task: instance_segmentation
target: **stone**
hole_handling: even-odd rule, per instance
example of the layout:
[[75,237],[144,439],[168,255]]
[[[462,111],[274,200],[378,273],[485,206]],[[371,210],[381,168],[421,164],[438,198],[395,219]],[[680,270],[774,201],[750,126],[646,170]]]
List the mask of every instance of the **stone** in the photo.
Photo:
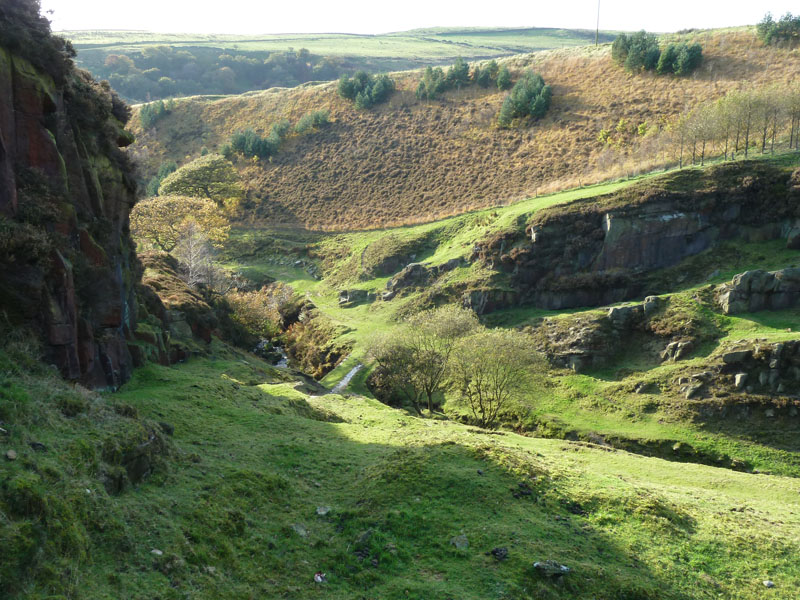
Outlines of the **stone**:
[[699,396],[701,391],[703,388],[703,384],[697,383],[698,384],[691,385],[686,389],[685,396],[686,399],[691,399]]
[[450,544],[454,546],[459,550],[465,550],[469,548],[469,542],[467,537],[464,533],[454,537],[450,539]]
[[374,300],[374,295],[364,290],[353,289],[349,290],[339,290],[338,300],[339,306],[350,306]]
[[735,385],[737,389],[742,390],[745,386],[747,382],[748,377],[748,373],[739,373],[735,375]]
[[10,461],[15,461],[17,458],[17,454],[15,450],[11,449],[12,450],[8,450],[5,454],[6,459]]
[[292,524],[292,530],[298,535],[302,538],[308,538],[308,532],[305,526],[299,523]]
[[765,580],[764,582],[763,580],[763,585],[767,588],[773,588],[775,587],[775,583],[773,581],[769,580]]
[[616,307],[609,308],[607,315],[613,326],[617,328],[626,328],[631,326],[643,313],[643,305],[632,305],[634,306]]
[[331,512],[331,508],[328,506],[318,506],[316,510],[316,514],[319,516],[323,517],[327,515]]
[[163,551],[159,549],[153,549],[149,552],[152,554],[156,556],[163,556]]
[[656,296],[649,296],[644,299],[643,306],[643,310],[646,317],[652,316],[660,307],[662,303],[661,299]]
[[752,357],[752,350],[747,349],[745,350],[739,350],[727,352],[723,354],[721,358],[725,364],[735,364],[743,362],[748,359]]
[[661,354],[662,361],[677,361],[687,357],[691,352],[693,345],[691,341],[682,341],[678,342],[673,342],[669,343]]
[[47,448],[45,444],[42,443],[37,441],[34,441],[29,443],[29,445],[34,451],[39,452],[47,452]]
[[559,579],[570,572],[570,568],[553,560],[545,560],[547,561],[535,562],[533,566],[537,573],[541,576],[553,579]]
[[498,561],[504,561],[508,556],[508,549],[505,547],[495,547],[487,554],[492,556]]

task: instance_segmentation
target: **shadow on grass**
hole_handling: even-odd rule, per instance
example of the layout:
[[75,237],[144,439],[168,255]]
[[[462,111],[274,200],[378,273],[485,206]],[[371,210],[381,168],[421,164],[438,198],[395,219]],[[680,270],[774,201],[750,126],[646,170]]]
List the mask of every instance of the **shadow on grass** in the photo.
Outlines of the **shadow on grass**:
[[[129,501],[132,517],[146,509],[148,517],[137,525],[135,546],[165,548],[185,565],[165,570],[140,569],[130,556],[106,557],[115,579],[92,582],[112,594],[135,589],[133,598],[191,592],[193,598],[240,597],[255,594],[264,597],[316,598],[322,593],[311,577],[317,569],[327,573],[326,597],[437,598],[485,599],[502,590],[506,598],[690,598],[680,590],[709,587],[687,570],[652,571],[634,550],[663,525],[673,537],[684,539],[694,531],[692,519],[661,498],[638,498],[636,532],[622,537],[597,523],[624,522],[630,508],[587,490],[578,499],[530,452],[503,447],[485,436],[459,441],[446,424],[415,420],[399,411],[376,409],[367,399],[336,400],[349,425],[336,424],[316,407],[290,394],[271,395],[258,388],[236,389],[220,376],[243,380],[248,367],[240,362],[217,364],[213,370],[199,360],[173,369],[157,368],[146,377],[137,377],[120,392],[120,399],[175,425],[174,443],[190,459],[174,463],[166,486],[143,485]],[[538,576],[532,564],[552,559],[572,569],[561,581]],[[469,547],[457,549],[450,539],[463,534]],[[506,560],[497,560],[490,551],[503,547],[509,551]]]

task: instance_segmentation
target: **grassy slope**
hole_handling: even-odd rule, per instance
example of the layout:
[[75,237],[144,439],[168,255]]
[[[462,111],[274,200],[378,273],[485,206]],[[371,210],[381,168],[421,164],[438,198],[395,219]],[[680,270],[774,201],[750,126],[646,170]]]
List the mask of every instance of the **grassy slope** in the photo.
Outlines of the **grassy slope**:
[[[419,599],[552,598],[762,598],[764,579],[776,582],[769,596],[789,600],[800,586],[798,492],[797,479],[737,473],[701,466],[675,464],[582,444],[486,433],[452,422],[417,419],[364,398],[308,395],[254,358],[215,345],[212,356],[170,368],[152,366],[140,369],[119,394],[92,398],[92,415],[65,418],[57,409],[57,399],[70,393],[68,386],[49,379],[49,400],[40,397],[30,412],[6,419],[14,437],[0,442],[21,452],[18,461],[3,464],[4,482],[43,473],[59,479],[66,504],[81,509],[52,516],[21,516],[14,486],[1,488],[4,514],[0,532],[27,521],[53,539],[64,525],[84,534],[83,552],[64,553],[60,560],[31,560],[27,565],[37,578],[16,597],[132,598],[415,598]],[[167,462],[149,480],[117,496],[108,496],[93,474],[75,470],[75,449],[94,447],[92,416],[108,403],[175,427]],[[570,566],[571,573],[559,585],[537,577],[531,563],[549,558]],[[27,438],[47,442],[48,453],[36,453],[24,446]],[[496,547],[507,547],[509,558],[500,563],[486,553]],[[458,551],[449,540],[464,533],[470,546]],[[315,571],[326,572],[328,584],[313,584]],[[515,499],[522,482],[533,492]],[[15,378],[15,390],[33,383]],[[318,506],[331,509],[319,517]]]
[[[750,268],[775,269],[798,264],[800,255],[780,241],[749,244],[731,244],[688,260],[663,274],[685,318],[695,313],[700,321],[712,321],[718,333],[714,342],[703,346],[690,361],[661,365],[656,361],[622,353],[608,369],[583,375],[555,371],[551,375],[551,387],[529,394],[510,421],[522,428],[560,437],[572,435],[586,440],[595,435],[632,440],[647,452],[665,453],[655,449],[678,443],[695,449],[705,462],[739,460],[754,470],[800,476],[800,462],[796,454],[796,425],[754,419],[749,428],[731,422],[712,424],[699,420],[676,390],[655,395],[634,393],[635,384],[653,382],[668,390],[675,378],[700,371],[710,355],[736,340],[758,338],[770,340],[795,339],[800,328],[800,310],[726,317],[695,304],[694,296],[705,284],[728,282],[733,275]],[[408,312],[424,304],[426,293],[416,293],[387,302],[372,302],[342,309],[337,302],[339,289],[363,289],[380,294],[389,278],[366,275],[370,261],[384,256],[376,248],[389,253],[398,247],[416,250],[418,260],[439,265],[454,257],[468,257],[475,242],[498,230],[523,227],[537,210],[573,200],[611,193],[634,182],[626,181],[526,200],[506,207],[485,210],[422,225],[387,230],[325,235],[304,233],[303,242],[328,258],[326,279],[318,282],[291,265],[296,257],[285,257],[276,246],[232,262],[253,278],[269,277],[285,281],[309,297],[328,318],[347,329],[342,339],[354,347],[352,355],[322,380],[331,387],[363,359],[370,339],[376,332],[389,330]],[[491,314],[486,318],[490,326],[518,327],[537,324],[542,318],[560,315],[567,318],[582,311],[547,311],[520,307]],[[437,286],[459,285],[479,289],[490,275],[477,265],[465,265],[449,273]],[[275,230],[240,230],[238,237],[258,246],[256,240],[274,236]],[[348,389],[368,394],[364,384],[369,369],[360,370]],[[795,155],[776,159],[790,169],[798,162]],[[447,408],[454,417],[462,410],[452,403]],[[285,230],[277,235],[292,236]],[[492,287],[503,284],[494,279]],[[286,248],[299,245],[287,242]]]
[[596,140],[601,128],[613,129],[621,118],[634,125],[647,121],[653,131],[698,102],[714,99],[743,85],[788,82],[795,76],[794,51],[762,47],[750,30],[694,33],[684,38],[703,43],[705,60],[700,70],[690,78],[659,77],[649,74],[632,76],[611,62],[607,45],[547,51],[504,59],[515,74],[532,67],[554,88],[554,103],[546,118],[529,127],[498,131],[494,121],[506,93],[472,87],[448,94],[441,101],[421,102],[415,96],[419,72],[397,73],[399,89],[388,104],[360,112],[336,95],[335,83],[224,98],[194,98],[179,102],[176,110],[147,132],[138,129],[136,116],[132,124],[138,140],[131,150],[142,162],[147,176],[168,158],[182,163],[199,154],[204,146],[211,150],[222,146],[233,132],[250,127],[263,132],[282,116],[295,122],[310,110],[329,109],[333,122],[325,131],[289,139],[279,155],[268,162],[239,161],[238,167],[253,199],[246,216],[261,223],[303,225],[313,229],[353,229],[417,223],[549,192],[650,170],[672,162],[677,156],[652,155],[658,138],[649,137],[634,144],[631,137],[618,151]]

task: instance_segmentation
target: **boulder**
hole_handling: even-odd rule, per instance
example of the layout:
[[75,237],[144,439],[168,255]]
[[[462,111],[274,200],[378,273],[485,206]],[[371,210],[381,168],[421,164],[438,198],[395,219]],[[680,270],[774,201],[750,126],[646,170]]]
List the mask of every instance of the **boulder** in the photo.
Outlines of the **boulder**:
[[375,299],[375,295],[365,290],[355,289],[350,290],[339,290],[338,301],[339,305],[344,307],[372,301]]
[[538,561],[534,563],[533,567],[538,574],[543,577],[553,579],[559,579],[570,572],[570,568],[553,560],[547,560],[545,561]]

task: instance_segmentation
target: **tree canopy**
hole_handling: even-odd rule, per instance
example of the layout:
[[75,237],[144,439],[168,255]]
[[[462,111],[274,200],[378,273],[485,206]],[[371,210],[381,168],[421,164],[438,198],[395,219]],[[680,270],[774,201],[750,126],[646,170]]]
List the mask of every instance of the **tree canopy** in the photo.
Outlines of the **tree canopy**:
[[502,128],[508,128],[514,119],[531,116],[534,120],[543,117],[549,108],[552,96],[551,86],[546,85],[541,75],[528,71],[523,76],[514,86],[502,106],[498,118],[498,125]]
[[138,241],[147,243],[159,249],[169,253],[173,252],[187,235],[187,226],[191,223],[195,224],[212,245],[219,246],[227,239],[230,227],[228,220],[223,216],[215,202],[205,198],[166,195],[146,199],[136,204],[130,213],[131,231]]
[[222,156],[217,154],[208,154],[188,163],[166,177],[161,183],[159,190],[160,196],[171,195],[210,199],[219,204],[231,199],[237,199],[243,197],[243,190],[236,172],[232,164]]

